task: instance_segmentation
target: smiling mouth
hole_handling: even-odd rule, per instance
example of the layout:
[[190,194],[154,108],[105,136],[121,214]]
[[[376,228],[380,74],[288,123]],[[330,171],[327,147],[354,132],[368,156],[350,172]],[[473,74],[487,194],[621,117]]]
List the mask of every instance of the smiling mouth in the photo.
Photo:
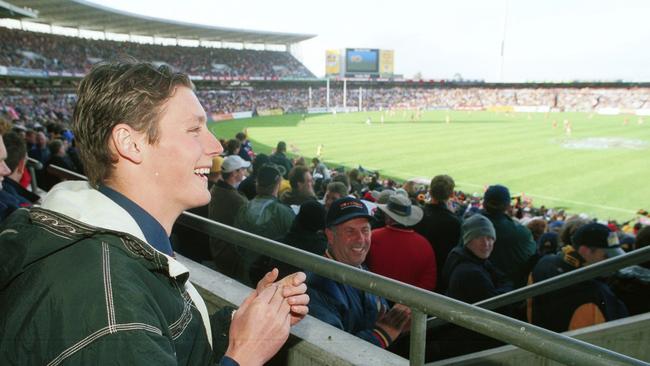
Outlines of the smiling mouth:
[[203,180],[207,181],[207,176],[209,175],[210,171],[210,169],[208,168],[198,168],[193,170],[194,174],[199,177]]

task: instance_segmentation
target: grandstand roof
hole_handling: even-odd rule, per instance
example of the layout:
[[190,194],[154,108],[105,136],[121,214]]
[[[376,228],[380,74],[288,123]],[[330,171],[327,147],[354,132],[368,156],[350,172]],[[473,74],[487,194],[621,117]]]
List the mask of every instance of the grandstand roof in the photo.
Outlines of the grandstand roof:
[[35,18],[36,14],[32,11],[11,4],[2,0],[0,0],[0,18],[12,18],[16,19],[27,18]]
[[148,36],[216,41],[251,43],[278,44],[292,44],[315,37],[316,35],[258,31],[219,27],[168,20],[131,13],[88,2],[84,0],[10,0],[12,4],[33,10],[37,14],[37,18],[29,18],[30,21],[65,27],[78,28],[97,31]]

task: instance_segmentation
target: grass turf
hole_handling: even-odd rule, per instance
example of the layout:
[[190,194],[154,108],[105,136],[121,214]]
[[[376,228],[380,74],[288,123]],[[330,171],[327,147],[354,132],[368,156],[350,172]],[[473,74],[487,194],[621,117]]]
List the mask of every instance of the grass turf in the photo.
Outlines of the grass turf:
[[[438,174],[450,174],[462,191],[482,193],[485,186],[498,183],[508,186],[513,194],[523,193],[532,198],[535,206],[562,207],[573,213],[584,213],[603,219],[628,220],[634,218],[637,210],[648,206],[650,194],[650,155],[650,117],[646,124],[638,116],[607,116],[582,113],[512,113],[453,111],[425,111],[419,121],[412,121],[412,112],[397,111],[394,115],[384,114],[384,124],[380,123],[381,112],[341,113],[337,114],[272,116],[213,123],[209,127],[218,138],[232,139],[237,132],[247,129],[256,153],[269,153],[279,140],[286,140],[290,153],[310,158],[315,156],[319,145],[323,145],[321,158],[329,165],[342,165],[349,168],[361,165],[366,168],[379,170],[382,175],[403,180],[415,177],[429,178]],[[573,126],[570,137],[564,130],[565,118]],[[568,148],[566,144],[581,144],[583,148]],[[371,125],[365,124],[368,117],[373,121]]]

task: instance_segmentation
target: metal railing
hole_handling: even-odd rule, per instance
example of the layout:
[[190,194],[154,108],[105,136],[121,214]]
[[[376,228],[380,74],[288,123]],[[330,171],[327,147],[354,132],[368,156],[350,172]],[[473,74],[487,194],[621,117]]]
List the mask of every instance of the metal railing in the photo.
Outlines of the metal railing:
[[[412,309],[412,324],[410,365],[423,365],[426,342],[426,315],[431,314],[447,321],[521,348],[550,359],[569,365],[583,364],[609,366],[614,365],[648,365],[645,362],[572,338],[469,304],[409,285],[285,245],[202,217],[185,211],[178,219],[179,223],[229,242],[331,279],[378,295],[408,306]],[[70,178],[79,179],[84,177],[71,172]],[[642,256],[635,256],[634,259],[644,258],[649,250],[644,250]],[[61,169],[57,172],[64,175],[69,171]],[[544,283],[540,282],[536,289],[543,287]]]
[[[610,274],[620,269],[643,262],[650,261],[650,246],[649,246],[615,257],[584,267],[579,268],[545,280],[484,300],[472,304],[487,309],[495,309],[521,301],[535,296],[540,295],[601,276]],[[432,317],[427,320],[427,329],[432,329],[448,323],[442,319]]]

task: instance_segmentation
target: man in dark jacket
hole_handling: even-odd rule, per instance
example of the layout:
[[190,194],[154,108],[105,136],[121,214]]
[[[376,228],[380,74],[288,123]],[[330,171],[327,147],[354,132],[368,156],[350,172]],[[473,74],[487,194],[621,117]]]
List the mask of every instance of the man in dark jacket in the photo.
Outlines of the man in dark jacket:
[[[415,226],[415,230],[426,238],[432,246],[436,255],[437,269],[437,278],[441,278],[443,268],[449,252],[460,243],[460,233],[461,221],[459,217],[448,208],[448,201],[452,196],[454,192],[455,182],[449,175],[437,175],[432,180],[430,186],[431,203],[424,206],[424,218],[419,224]],[[444,293],[444,284],[440,283],[435,291]]]
[[[234,219],[236,214],[240,208],[247,204],[248,200],[236,188],[245,176],[245,171],[251,164],[237,155],[231,155],[225,158],[221,166],[221,178],[215,183],[211,189],[211,198],[208,209],[208,218],[230,226],[234,226]],[[209,241],[210,245],[210,254],[217,270],[222,273],[230,277],[235,277],[238,272],[238,267],[241,263],[241,259],[238,254],[234,244],[227,242],[216,237],[210,237]]]
[[[534,324],[556,332],[563,332],[626,317],[628,313],[626,306],[619,300],[609,286],[601,279],[592,279],[565,288],[535,297],[530,304],[531,308],[531,317],[530,321]],[[566,246],[557,254],[545,256],[539,260],[531,274],[532,279],[535,283],[581,267],[590,265],[623,253],[616,234],[610,231],[607,226],[595,223],[590,223],[579,228],[572,238],[573,246]]]
[[484,209],[482,214],[488,218],[494,226],[496,233],[496,239],[490,261],[511,280],[515,288],[525,286],[537,251],[537,246],[529,229],[522,225],[507,214],[511,201],[510,193],[507,187],[500,185],[491,185],[484,194]]
[[[443,281],[447,282],[447,296],[469,303],[475,303],[504,293],[512,290],[512,285],[504,275],[488,259],[492,253],[496,236],[492,223],[485,217],[479,214],[475,214],[465,220],[462,226],[462,235],[463,245],[456,247],[450,252],[443,270]],[[500,342],[488,337],[454,325],[449,325],[436,335],[437,341],[432,343],[431,348],[435,349],[435,358],[447,358],[498,346]],[[511,315],[510,306],[498,310],[503,314]]]
[[283,176],[286,180],[288,177],[288,173],[292,170],[293,166],[292,162],[287,158],[286,153],[286,143],[283,141],[279,141],[276,147],[275,151],[269,158],[270,162],[274,164],[278,165],[284,168],[284,172]]

